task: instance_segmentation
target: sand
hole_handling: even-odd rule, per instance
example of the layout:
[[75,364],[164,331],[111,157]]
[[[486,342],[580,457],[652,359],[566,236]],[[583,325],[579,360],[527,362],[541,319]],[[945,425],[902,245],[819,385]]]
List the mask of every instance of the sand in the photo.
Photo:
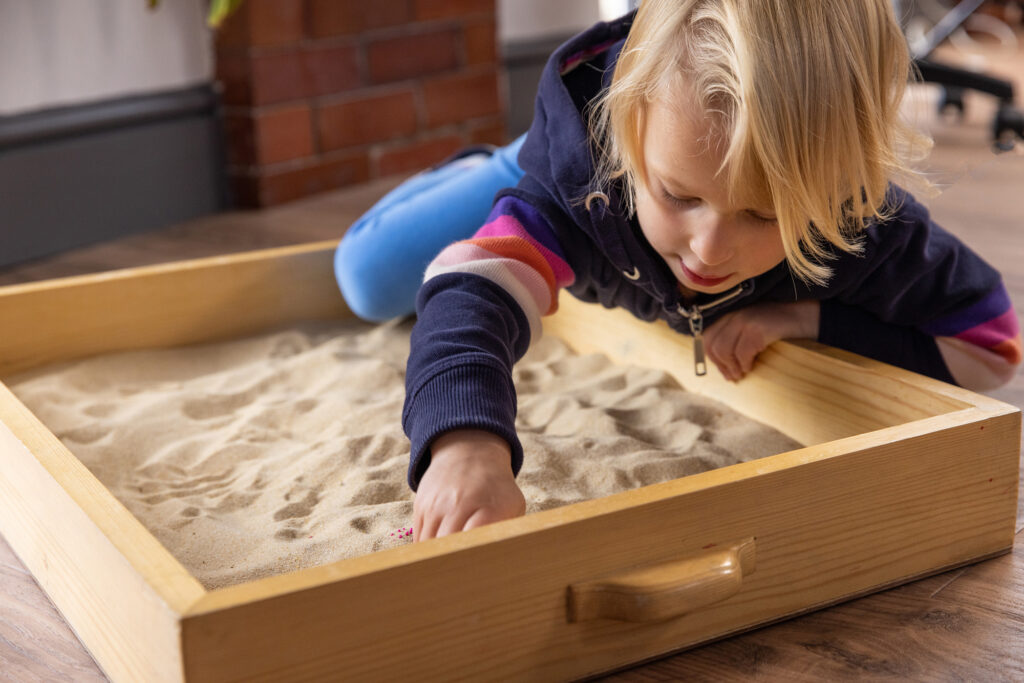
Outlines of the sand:
[[[412,493],[405,482],[410,448],[400,426],[410,322],[372,326],[352,321],[307,325],[232,342],[102,356],[9,378],[11,389],[204,586],[210,589],[353,557],[411,542]],[[666,372],[614,365],[602,355],[575,355],[558,339],[542,338],[515,369],[520,409],[518,427],[527,456],[518,480],[528,502],[527,514],[797,448],[792,440],[717,403],[684,391]]]

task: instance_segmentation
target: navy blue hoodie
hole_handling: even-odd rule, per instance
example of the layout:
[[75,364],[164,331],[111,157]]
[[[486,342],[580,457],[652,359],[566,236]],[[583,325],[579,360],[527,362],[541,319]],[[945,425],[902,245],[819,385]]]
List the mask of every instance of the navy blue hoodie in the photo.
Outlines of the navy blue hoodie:
[[447,247],[429,267],[419,294],[407,373],[403,425],[412,443],[409,481],[414,490],[429,463],[429,445],[437,436],[452,429],[477,428],[497,433],[511,444],[513,472],[522,464],[522,448],[515,432],[516,400],[511,368],[540,332],[540,317],[555,311],[560,288],[581,299],[627,309],[643,320],[662,319],[684,335],[691,332],[690,321],[698,312],[707,326],[724,313],[759,302],[789,302],[808,299],[821,301],[818,341],[941,379],[970,385],[981,368],[995,368],[1001,382],[1011,377],[1021,356],[1017,321],[999,274],[953,236],[930,221],[927,209],[894,185],[889,199],[898,209],[890,220],[867,227],[861,255],[838,252],[829,264],[834,273],[826,286],[809,285],[794,276],[785,262],[723,294],[703,294],[685,302],[676,277],[644,237],[635,218],[626,215],[620,186],[610,188],[608,204],[593,202],[591,211],[584,204],[594,171],[584,108],[607,84],[631,23],[631,14],[614,22],[599,24],[562,45],[547,62],[538,90],[534,119],[518,160],[525,174],[518,186],[499,193],[488,221],[473,238]]

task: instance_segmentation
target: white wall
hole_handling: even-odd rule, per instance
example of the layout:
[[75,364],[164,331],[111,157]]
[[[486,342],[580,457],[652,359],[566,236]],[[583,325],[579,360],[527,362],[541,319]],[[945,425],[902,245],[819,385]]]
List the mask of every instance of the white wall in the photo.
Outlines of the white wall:
[[[157,10],[148,10],[146,0],[0,0],[0,116],[39,109],[177,88],[202,83],[212,78],[213,60],[210,32],[204,27],[208,0],[161,0]],[[499,30],[501,42],[527,40],[574,33],[602,19],[614,18],[626,10],[629,0],[498,0]]]
[[206,0],[162,0],[157,10],[149,10],[147,0],[0,0],[0,115],[22,113],[37,109],[191,86],[211,79],[213,62],[210,32],[205,26]]
[[536,39],[575,33],[601,20],[612,19],[625,13],[629,6],[629,0],[498,0],[499,39],[503,43]]

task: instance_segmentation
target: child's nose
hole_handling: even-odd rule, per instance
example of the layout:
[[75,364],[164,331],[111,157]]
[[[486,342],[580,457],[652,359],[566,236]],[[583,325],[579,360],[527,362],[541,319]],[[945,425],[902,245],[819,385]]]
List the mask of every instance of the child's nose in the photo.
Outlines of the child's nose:
[[733,257],[735,249],[735,230],[730,221],[715,212],[708,212],[691,236],[690,243],[690,248],[694,255],[704,264],[713,267],[727,262]]

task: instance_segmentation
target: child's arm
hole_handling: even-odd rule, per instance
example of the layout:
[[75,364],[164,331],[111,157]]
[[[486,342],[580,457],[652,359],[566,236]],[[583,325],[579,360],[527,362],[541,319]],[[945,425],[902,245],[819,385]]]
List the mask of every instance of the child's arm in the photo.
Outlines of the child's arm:
[[864,255],[841,255],[832,264],[836,273],[830,286],[808,293],[822,301],[758,304],[725,315],[705,330],[705,345],[709,356],[727,378],[734,381],[749,371],[758,353],[778,339],[807,337],[975,390],[990,390],[1010,381],[1021,363],[1021,343],[1016,315],[998,273],[957,239],[930,220],[927,210],[908,195],[893,195],[900,207],[896,217],[886,224],[871,226],[865,236]]
[[[511,368],[541,331],[540,316],[556,311],[558,290],[572,283],[574,276],[546,220],[521,198],[506,196],[497,202],[486,225],[471,239],[449,245],[429,266],[417,298],[418,320],[413,330],[407,372],[403,426],[411,442],[409,484],[417,493],[421,480],[430,469],[439,445],[452,445],[442,436],[454,430],[484,430],[506,444],[504,469],[516,474],[522,462],[522,448],[515,431],[516,397]],[[448,468],[457,496],[474,496],[474,480],[465,471]],[[438,489],[446,485],[447,478],[438,473],[419,506],[424,513],[440,502]],[[464,506],[448,510],[442,506],[429,515],[434,522],[465,511]],[[461,446],[452,451],[477,453],[480,449]],[[507,491],[499,496],[504,501],[511,497]],[[424,516],[423,537],[428,537]]]
[[444,536],[455,532],[522,515],[525,511],[525,498],[516,484],[511,465],[510,447],[506,441],[490,432],[479,430],[456,430],[442,435],[431,444],[431,465],[421,478],[414,503],[413,537],[415,541]]
[[815,299],[796,302],[768,303],[755,304],[726,314],[716,321],[704,332],[705,348],[707,355],[729,381],[738,381],[751,370],[758,354],[774,342],[782,339],[803,338],[814,339],[818,336],[820,304]]
[[950,233],[933,223],[926,209],[909,195],[901,192],[895,196],[899,211],[891,221],[867,229],[863,256],[841,255],[833,264],[836,280],[821,305],[818,341],[977,390],[990,390],[1008,382],[1019,368],[1022,358],[1018,320],[999,273]]
[[[822,301],[820,341],[978,391],[992,390],[1005,384],[1013,378],[1021,363],[1021,342],[1016,315],[1009,303],[1008,296],[1001,282],[993,290],[982,294],[980,299],[948,315],[910,327],[891,325],[859,307],[836,301]],[[994,300],[1007,305],[999,312],[993,312],[988,304]]]

